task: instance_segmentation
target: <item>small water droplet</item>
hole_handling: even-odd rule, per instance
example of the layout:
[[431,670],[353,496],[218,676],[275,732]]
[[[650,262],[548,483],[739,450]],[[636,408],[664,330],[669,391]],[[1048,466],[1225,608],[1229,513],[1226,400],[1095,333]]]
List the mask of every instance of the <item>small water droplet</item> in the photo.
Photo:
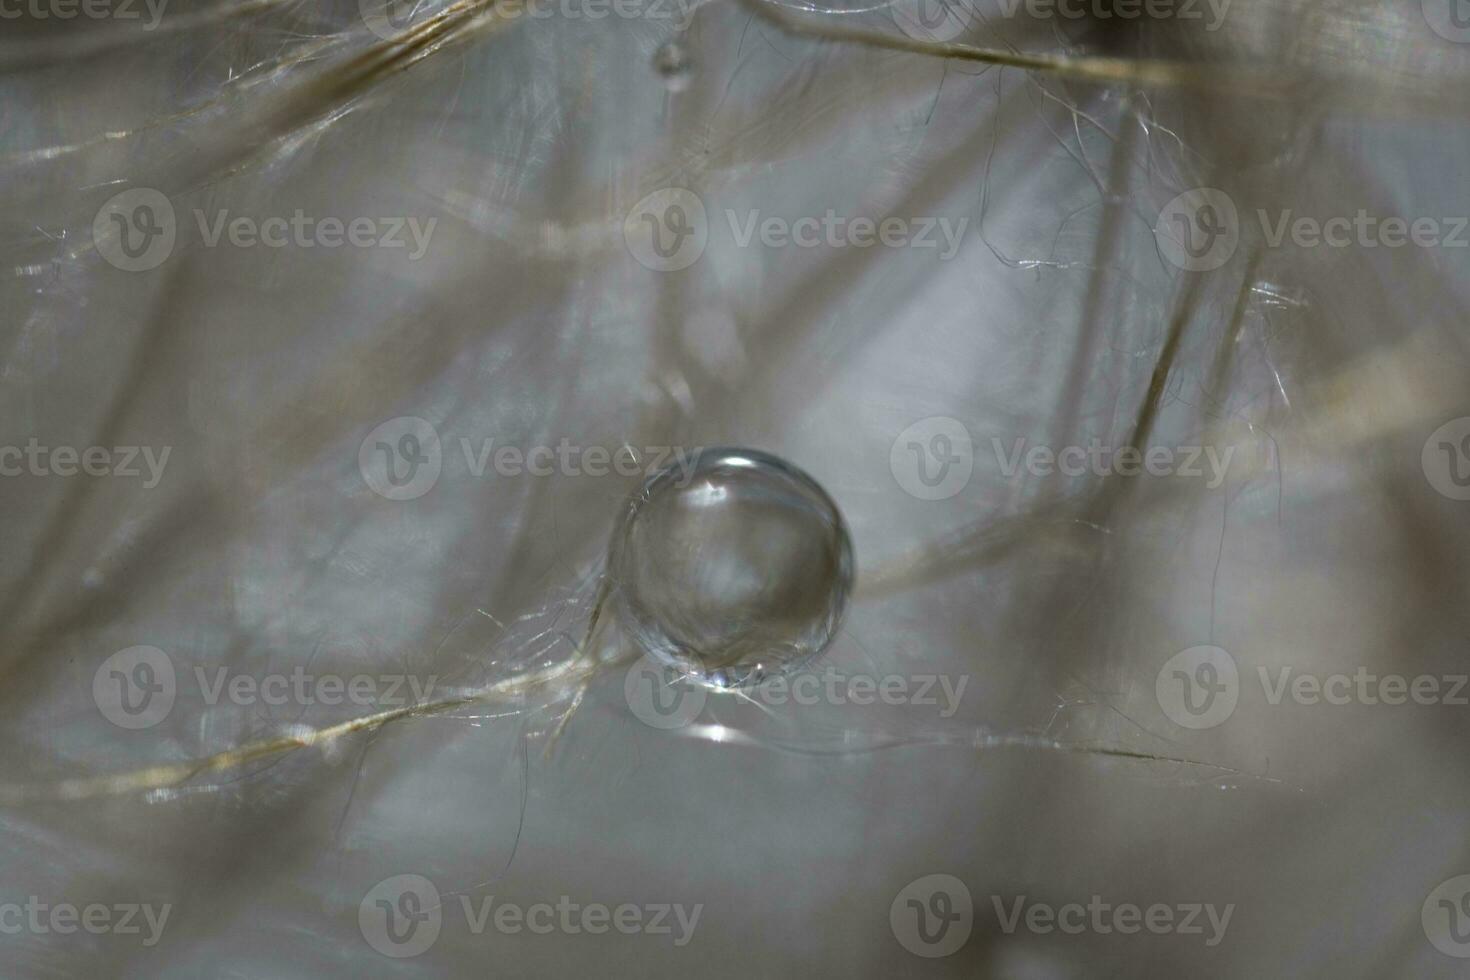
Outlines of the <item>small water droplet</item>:
[[666,86],[671,92],[679,92],[685,90],[692,80],[693,62],[685,46],[678,41],[670,40],[663,43],[655,52],[652,63],[655,70],[663,79]]
[[630,498],[610,543],[609,566],[618,618],[631,638],[651,657],[710,687],[752,686],[766,677],[796,671],[826,649],[835,633],[853,588],[854,566],[850,536],[835,503],[811,477],[777,457],[754,449],[706,449],[655,474]]

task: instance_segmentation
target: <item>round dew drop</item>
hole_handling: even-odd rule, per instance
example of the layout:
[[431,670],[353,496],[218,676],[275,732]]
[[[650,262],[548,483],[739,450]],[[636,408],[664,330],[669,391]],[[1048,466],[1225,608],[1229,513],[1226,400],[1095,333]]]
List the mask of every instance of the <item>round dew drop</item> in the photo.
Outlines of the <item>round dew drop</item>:
[[705,686],[720,688],[751,686],[768,677],[797,670],[821,653],[832,640],[853,588],[854,566],[850,536],[836,504],[810,476],[776,456],[752,449],[719,448],[700,451],[693,459],[657,472],[627,501],[611,541],[609,559],[613,603],[623,628],[652,659]]

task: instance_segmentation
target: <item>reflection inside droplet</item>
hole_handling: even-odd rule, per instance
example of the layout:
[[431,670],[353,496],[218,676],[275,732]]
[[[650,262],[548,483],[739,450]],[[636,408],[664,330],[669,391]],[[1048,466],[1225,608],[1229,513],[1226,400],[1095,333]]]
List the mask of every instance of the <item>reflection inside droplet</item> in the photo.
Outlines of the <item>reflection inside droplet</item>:
[[854,580],[850,537],[835,504],[809,476],[774,456],[756,450],[723,448],[706,450],[651,477],[626,505],[610,546],[609,567],[619,619],[634,641],[652,657],[709,686],[724,687],[751,685],[806,664],[829,644],[844,611]]
[[686,48],[679,41],[671,40],[662,44],[655,52],[652,63],[655,70],[663,79],[666,86],[672,92],[683,91],[689,84],[693,70],[693,62]]

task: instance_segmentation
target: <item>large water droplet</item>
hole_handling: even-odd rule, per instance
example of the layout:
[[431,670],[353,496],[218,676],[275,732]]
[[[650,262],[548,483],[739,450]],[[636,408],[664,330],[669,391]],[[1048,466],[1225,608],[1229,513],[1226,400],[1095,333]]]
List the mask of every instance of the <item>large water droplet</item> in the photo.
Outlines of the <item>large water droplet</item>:
[[771,454],[749,449],[707,449],[654,475],[630,499],[612,536],[609,559],[615,606],[624,629],[650,657],[709,687],[757,685],[763,678],[796,670],[821,653],[833,638],[853,587],[854,567],[850,537],[835,503],[809,475]]

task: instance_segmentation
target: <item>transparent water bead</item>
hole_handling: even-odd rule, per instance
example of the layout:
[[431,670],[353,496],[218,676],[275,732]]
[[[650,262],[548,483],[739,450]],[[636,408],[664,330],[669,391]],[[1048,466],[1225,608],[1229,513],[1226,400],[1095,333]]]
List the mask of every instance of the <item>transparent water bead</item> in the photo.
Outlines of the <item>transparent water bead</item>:
[[630,499],[612,536],[609,559],[615,607],[623,627],[651,658],[704,685],[721,688],[752,686],[767,677],[796,670],[821,653],[833,638],[853,587],[854,567],[850,537],[836,504],[810,476],[776,456],[752,449],[714,448],[656,473]]

